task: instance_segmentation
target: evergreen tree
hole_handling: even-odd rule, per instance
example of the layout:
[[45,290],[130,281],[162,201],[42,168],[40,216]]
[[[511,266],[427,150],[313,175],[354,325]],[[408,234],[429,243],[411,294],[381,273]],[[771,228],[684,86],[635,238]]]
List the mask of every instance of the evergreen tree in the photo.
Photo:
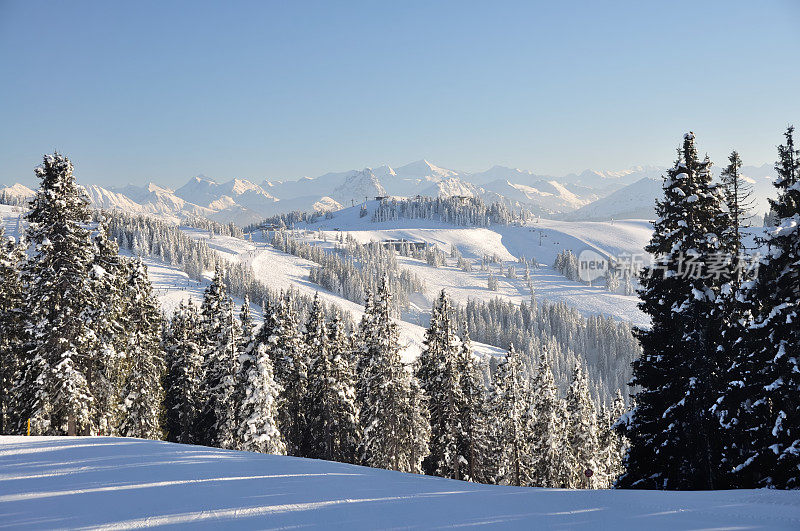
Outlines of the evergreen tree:
[[[85,433],[91,430],[95,404],[86,376],[88,366],[93,364],[94,336],[86,320],[86,309],[93,303],[88,271],[92,258],[91,239],[85,224],[89,221],[88,200],[76,185],[72,163],[65,157],[57,153],[44,156],[42,165],[35,169],[41,184],[26,216],[29,223],[28,240],[32,247],[23,269],[23,284],[26,294],[24,309],[25,342],[20,360],[20,369],[14,392],[18,422],[23,423],[30,418],[32,434],[52,435]],[[17,431],[24,432],[23,425]]]
[[15,432],[19,422],[13,410],[11,397],[15,374],[19,368],[19,352],[21,344],[21,325],[23,318],[21,309],[24,298],[20,277],[20,270],[24,257],[24,251],[21,245],[17,244],[12,238],[6,238],[4,234],[4,228],[0,225],[0,434],[10,434]]
[[286,443],[288,455],[306,457],[311,454],[312,436],[308,428],[307,406],[308,398],[308,353],[300,333],[300,322],[295,307],[295,300],[293,292],[287,292],[281,300],[270,325],[272,330],[268,340],[267,349],[275,371],[276,380],[283,390],[279,408],[278,425]]
[[430,432],[424,395],[416,380],[405,368],[401,362],[399,351],[398,327],[390,318],[389,310],[391,302],[385,278],[369,308],[369,318],[362,321],[361,339],[363,343],[360,349],[363,370],[360,376],[364,402],[361,412],[361,419],[364,430],[362,445],[362,462],[368,466],[417,473],[421,472],[421,465],[428,452],[427,443]]
[[713,437],[718,423],[710,411],[716,400],[720,387],[720,368],[729,365],[723,357],[729,353],[716,351],[726,317],[720,313],[717,299],[724,281],[707,275],[701,266],[711,262],[718,253],[726,251],[721,235],[729,221],[723,209],[720,191],[711,183],[710,161],[699,160],[692,133],[687,133],[676,165],[669,170],[664,182],[664,199],[656,203],[658,217],[654,225],[654,234],[646,250],[654,256],[653,264],[643,269],[640,308],[651,317],[652,328],[635,330],[644,352],[634,363],[632,385],[638,389],[635,395],[636,406],[627,425],[627,435],[631,442],[626,462],[626,471],[616,484],[621,487],[669,489],[712,489],[720,485],[720,442]]
[[249,297],[246,295],[239,314],[239,334],[237,346],[237,371],[235,377],[234,393],[232,399],[235,416],[235,425],[234,429],[237,448],[239,442],[238,435],[244,418],[242,408],[247,393],[246,386],[246,376],[255,362],[254,350],[256,341],[256,328],[251,314]]
[[426,332],[423,350],[418,360],[417,377],[427,397],[431,431],[430,452],[423,463],[423,469],[426,474],[461,479],[463,464],[468,460],[460,452],[463,448],[463,444],[459,444],[462,432],[461,415],[464,401],[459,374],[457,368],[460,345],[450,318],[451,310],[450,304],[443,289],[433,308],[429,327]]
[[104,217],[100,219],[94,238],[94,254],[89,275],[89,287],[92,293],[92,305],[86,308],[85,314],[95,336],[93,344],[94,352],[90,354],[87,365],[87,383],[95,399],[95,417],[92,423],[101,435],[115,435],[120,422],[120,402],[125,374],[125,356],[129,336],[138,324],[134,315],[126,313],[126,302],[124,298],[129,271],[128,262],[120,257],[118,246],[109,236]]
[[620,418],[625,414],[626,408],[622,394],[618,389],[610,410],[604,405],[598,415],[598,438],[599,452],[597,460],[597,468],[593,477],[594,485],[598,488],[611,488],[622,473],[622,465],[627,446],[627,442],[623,436],[619,434],[615,427]]
[[165,333],[163,344],[166,357],[167,373],[165,380],[165,432],[168,441],[189,444],[196,443],[196,424],[199,410],[202,405],[199,394],[203,361],[199,338],[200,318],[197,308],[190,298],[187,304],[181,302],[174,314]]
[[729,213],[730,223],[729,231],[730,237],[729,246],[733,248],[734,255],[738,255],[742,250],[742,229],[750,226],[749,220],[753,202],[753,195],[752,186],[741,173],[742,161],[737,151],[733,151],[729,157],[729,164],[721,173],[721,179],[723,187],[724,203]]
[[241,450],[282,455],[286,454],[286,446],[277,425],[278,411],[281,389],[274,378],[273,368],[266,344],[259,341],[255,334],[249,310],[249,301],[246,299],[241,312],[243,347],[240,354],[236,386],[237,448]]
[[574,369],[572,382],[566,396],[566,409],[568,417],[567,436],[568,445],[571,453],[571,463],[573,467],[569,484],[570,488],[595,488],[597,479],[593,476],[588,478],[583,473],[588,469],[594,473],[599,469],[597,459],[599,452],[597,417],[596,409],[590,397],[588,379],[579,362]]
[[162,438],[162,421],[164,360],[161,344],[162,323],[158,302],[153,293],[145,265],[138,258],[129,267],[130,271],[124,295],[125,305],[124,313],[127,317],[126,376],[122,391],[122,414],[120,432],[123,436],[153,439]]
[[464,456],[465,460],[458,465],[464,469],[459,475],[461,479],[484,483],[492,482],[491,463],[492,455],[487,397],[487,392],[481,367],[472,352],[472,346],[467,328],[463,326],[462,339],[456,362],[456,372],[460,377],[462,401],[459,408],[460,427],[458,446],[458,455]]
[[308,418],[312,444],[310,457],[343,462],[355,462],[360,436],[353,375],[345,355],[341,322],[337,320],[329,331],[325,321],[323,310],[317,293],[314,299],[306,329],[306,340],[310,361],[309,375]]
[[536,370],[531,382],[532,404],[533,413],[530,428],[531,485],[541,487],[556,488],[569,486],[572,475],[572,463],[567,436],[567,410],[563,400],[559,398],[547,353],[541,350]]
[[800,301],[800,190],[800,151],[795,147],[791,125],[785,134],[785,144],[779,146],[779,159],[775,166],[778,176],[774,184],[778,191],[778,199],[770,200],[771,210],[775,216],[774,227],[767,231],[764,243],[769,251],[761,260],[756,279],[743,285],[742,297],[751,316],[751,322],[737,350],[739,355],[728,374],[728,390],[721,398],[719,412],[729,445],[727,457],[734,486],[746,488],[766,486],[778,488],[800,488],[800,360]]
[[235,437],[236,417],[233,401],[238,358],[238,330],[232,301],[227,293],[221,268],[217,268],[213,281],[206,289],[201,307],[202,329],[204,348],[203,379],[200,388],[202,405],[197,425],[198,429],[197,440],[204,445],[230,449],[235,447]]
[[498,367],[494,377],[494,388],[492,394],[492,410],[496,440],[500,451],[497,482],[505,485],[524,486],[529,484],[530,475],[529,460],[529,431],[531,406],[519,355],[512,344]]

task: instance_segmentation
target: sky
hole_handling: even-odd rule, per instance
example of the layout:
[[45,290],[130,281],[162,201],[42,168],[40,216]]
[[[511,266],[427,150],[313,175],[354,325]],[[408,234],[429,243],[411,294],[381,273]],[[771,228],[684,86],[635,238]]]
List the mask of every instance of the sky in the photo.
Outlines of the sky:
[[611,170],[642,164],[670,165],[683,132],[695,131],[700,149],[721,166],[732,149],[738,149],[747,165],[773,161],[787,123],[800,124],[800,0],[627,2],[535,1],[271,2],[180,2],[0,1],[0,183],[36,184],[33,170],[45,152],[60,151],[72,158],[80,182],[110,186],[151,181],[176,188],[198,173],[220,181],[232,179],[290,179],[383,164],[397,166],[424,158],[441,166],[463,171],[481,171],[498,164],[557,176],[589,168]]

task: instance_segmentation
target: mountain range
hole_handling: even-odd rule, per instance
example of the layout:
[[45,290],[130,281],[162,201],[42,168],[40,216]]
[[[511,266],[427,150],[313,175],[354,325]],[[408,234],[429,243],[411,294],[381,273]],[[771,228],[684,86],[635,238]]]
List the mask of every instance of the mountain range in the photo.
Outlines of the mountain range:
[[[176,219],[199,216],[222,222],[246,225],[276,214],[294,211],[334,211],[380,196],[408,197],[417,195],[438,197],[475,196],[489,203],[500,202],[511,208],[525,208],[537,215],[558,219],[589,221],[631,218],[652,218],[655,199],[661,195],[661,178],[666,168],[654,166],[639,166],[620,171],[587,170],[580,173],[556,177],[503,166],[494,166],[484,172],[470,173],[442,168],[423,159],[397,168],[386,165],[374,168],[327,173],[318,177],[283,181],[266,180],[259,184],[241,178],[219,183],[203,175],[193,177],[184,185],[174,190],[152,183],[141,186],[129,185],[122,187],[106,188],[95,185],[84,185],[93,207],[104,209],[115,209]],[[741,172],[754,186],[755,213],[761,215],[768,210],[767,198],[773,195],[772,181],[776,175],[770,164],[759,166],[745,166]],[[12,186],[0,186],[0,196],[26,198],[34,192],[20,183]]]

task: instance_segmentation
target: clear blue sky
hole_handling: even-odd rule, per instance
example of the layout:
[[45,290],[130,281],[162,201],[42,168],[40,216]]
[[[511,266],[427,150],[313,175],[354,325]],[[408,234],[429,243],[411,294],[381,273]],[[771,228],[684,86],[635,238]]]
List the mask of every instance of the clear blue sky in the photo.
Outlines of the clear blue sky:
[[397,166],[423,157],[445,167],[477,172],[497,163],[556,175],[587,168],[618,169],[635,164],[670,164],[683,130],[694,129],[701,147],[719,165],[734,147],[748,163],[772,162],[785,125],[791,121],[800,126],[800,1],[536,2],[337,1],[323,2],[204,2],[200,1],[60,2],[0,0],[0,183],[35,183],[32,170],[43,153],[57,149],[74,159],[80,181],[108,185],[153,181],[176,187],[199,172],[218,179],[292,178],[385,163]]

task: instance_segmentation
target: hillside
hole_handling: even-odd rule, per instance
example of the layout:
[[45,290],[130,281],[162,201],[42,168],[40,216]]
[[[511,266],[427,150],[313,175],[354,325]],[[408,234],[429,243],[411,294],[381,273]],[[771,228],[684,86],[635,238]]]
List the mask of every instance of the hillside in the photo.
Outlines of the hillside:
[[305,527],[333,529],[488,526],[507,529],[633,529],[664,530],[687,529],[797,529],[800,524],[800,494],[796,491],[759,491],[675,492],[541,489],[481,485],[317,460],[249,453],[134,439],[91,437],[5,437],[0,437],[0,526],[15,529],[90,528],[97,529],[126,529],[172,526],[187,526],[207,528],[276,528]]

